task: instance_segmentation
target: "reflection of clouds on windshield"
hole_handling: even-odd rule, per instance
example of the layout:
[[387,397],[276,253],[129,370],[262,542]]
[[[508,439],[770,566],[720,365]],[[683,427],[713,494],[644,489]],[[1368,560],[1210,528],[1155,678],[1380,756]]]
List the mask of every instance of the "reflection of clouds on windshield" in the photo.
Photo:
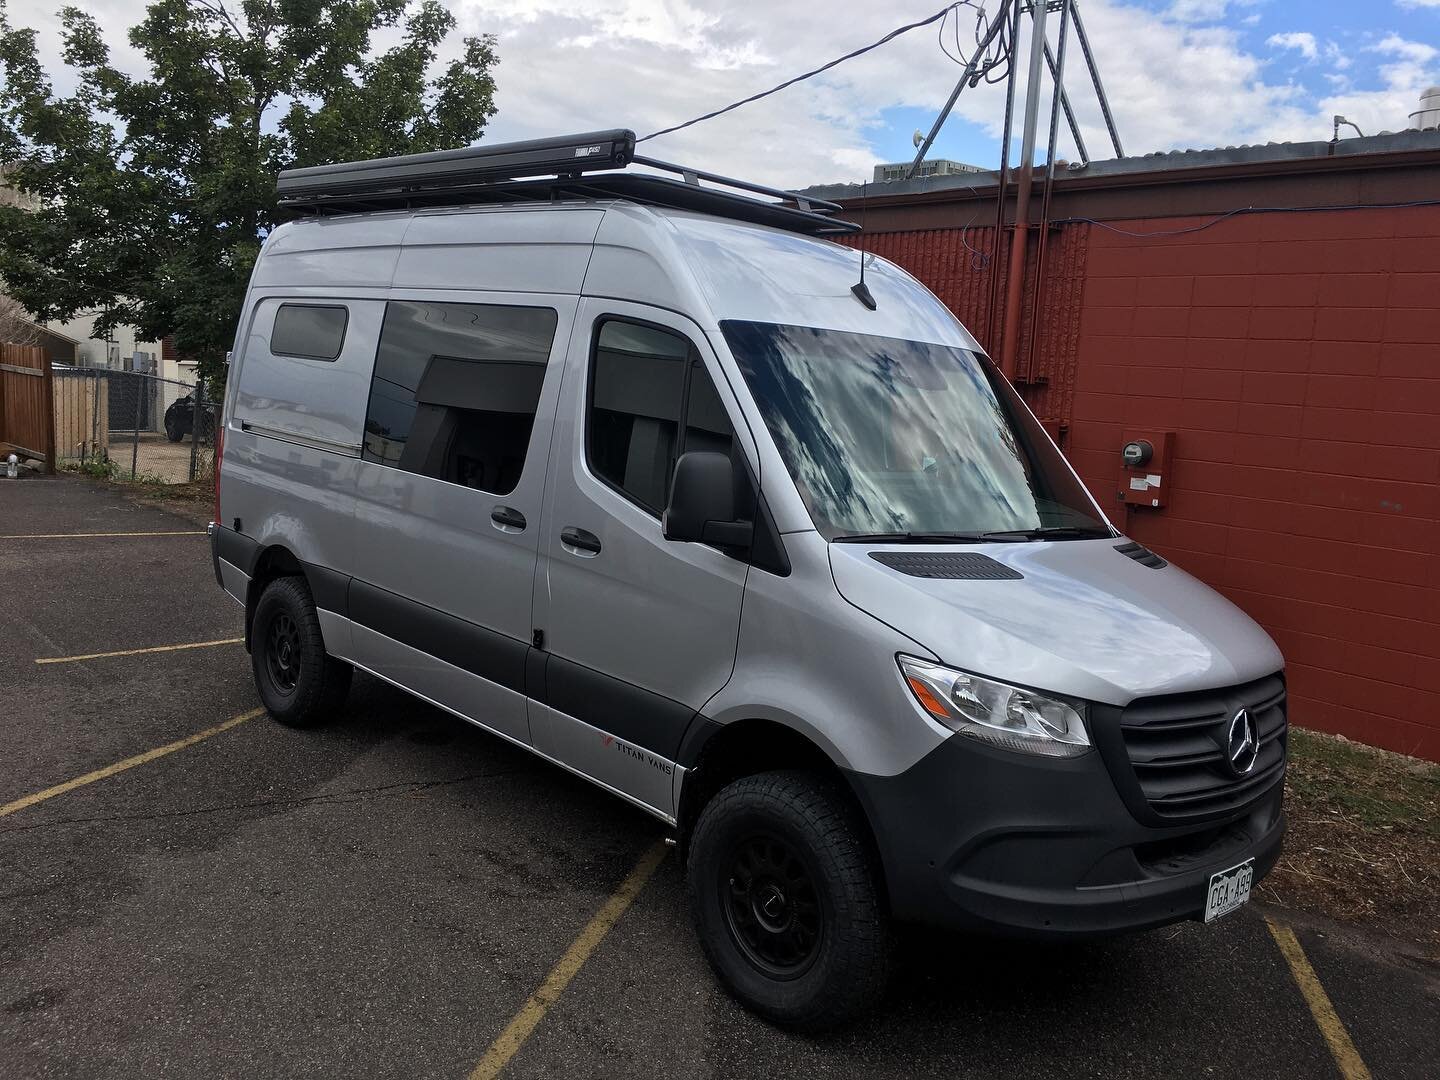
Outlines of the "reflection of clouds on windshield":
[[923,531],[980,531],[1035,528],[1043,524],[1024,456],[1002,405],[973,354],[960,349],[848,333],[758,324],[726,323],[732,347],[812,515],[846,532]]

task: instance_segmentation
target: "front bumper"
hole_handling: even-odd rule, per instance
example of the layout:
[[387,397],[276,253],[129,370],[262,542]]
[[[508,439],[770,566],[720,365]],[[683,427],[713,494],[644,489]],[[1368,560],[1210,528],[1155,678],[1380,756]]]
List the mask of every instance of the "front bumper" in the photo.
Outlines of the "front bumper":
[[1283,778],[1232,814],[1198,824],[1158,828],[1141,824],[1123,802],[1098,751],[1070,759],[1029,758],[955,735],[904,773],[886,778],[851,772],[848,776],[869,817],[883,862],[891,911],[897,919],[983,932],[1050,938],[1096,936],[1145,929],[1201,915],[1210,875],[1254,857],[1257,882],[1279,858],[1284,831]]

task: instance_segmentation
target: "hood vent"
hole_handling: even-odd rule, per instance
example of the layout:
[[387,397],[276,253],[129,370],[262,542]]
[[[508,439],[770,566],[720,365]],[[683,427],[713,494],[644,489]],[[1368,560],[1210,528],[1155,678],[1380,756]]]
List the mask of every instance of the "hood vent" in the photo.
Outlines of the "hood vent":
[[921,578],[963,580],[1011,580],[1024,578],[1021,573],[985,555],[974,552],[901,552],[880,551],[869,553],[871,558],[883,565],[907,575]]
[[1136,542],[1131,541],[1115,547],[1116,551],[1137,562],[1150,568],[1159,569],[1166,567],[1168,563],[1165,559]]

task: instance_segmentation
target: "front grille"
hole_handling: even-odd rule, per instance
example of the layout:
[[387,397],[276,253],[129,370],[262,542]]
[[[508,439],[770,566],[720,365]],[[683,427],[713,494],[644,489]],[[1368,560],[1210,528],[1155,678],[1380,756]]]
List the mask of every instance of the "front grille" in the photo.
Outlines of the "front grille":
[[[1169,821],[1184,821],[1226,813],[1247,806],[1279,781],[1284,771],[1287,736],[1286,687],[1280,674],[1243,685],[1222,690],[1139,699],[1120,711],[1119,734],[1140,797],[1154,814]],[[1253,717],[1259,747],[1251,771],[1237,777],[1229,765],[1228,741],[1232,719],[1242,707]]]

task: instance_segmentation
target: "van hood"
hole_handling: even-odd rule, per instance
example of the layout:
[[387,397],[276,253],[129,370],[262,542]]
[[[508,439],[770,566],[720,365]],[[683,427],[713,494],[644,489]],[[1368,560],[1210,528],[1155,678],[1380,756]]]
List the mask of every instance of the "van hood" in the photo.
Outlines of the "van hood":
[[[1281,669],[1284,660],[1270,636],[1236,606],[1176,566],[1148,567],[1116,551],[1117,540],[1061,541],[954,546],[829,544],[830,560],[836,586],[847,601],[917,641],[946,664],[978,674],[1052,692],[1122,706],[1141,696],[1225,687],[1264,677]],[[998,580],[961,580],[916,577],[883,564],[871,556],[884,552],[916,554],[980,553],[1021,576]]]

